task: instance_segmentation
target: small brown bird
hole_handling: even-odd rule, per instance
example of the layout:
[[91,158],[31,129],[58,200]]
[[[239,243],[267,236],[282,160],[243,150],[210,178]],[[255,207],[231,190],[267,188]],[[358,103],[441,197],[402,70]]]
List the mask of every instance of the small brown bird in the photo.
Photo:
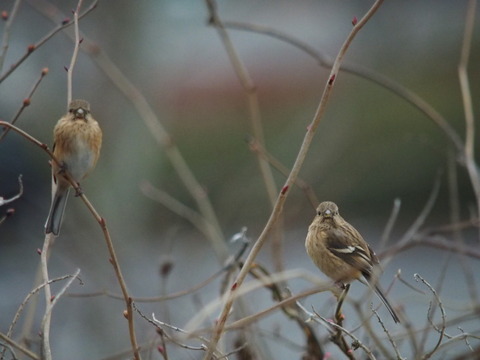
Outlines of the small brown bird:
[[377,283],[377,275],[379,267],[379,260],[373,251],[357,230],[340,216],[337,205],[331,201],[321,202],[317,209],[317,214],[309,228],[305,244],[307,253],[318,268],[329,277],[338,283],[343,284],[358,280],[363,276],[371,287],[373,288],[388,310],[396,323],[400,322],[399,318],[380,288]]
[[98,159],[102,142],[102,132],[97,122],[90,114],[90,106],[88,102],[84,100],[74,100],[69,103],[68,113],[61,118],[57,123],[54,129],[54,138],[53,153],[59,161],[61,165],[60,167],[52,160],[52,201],[50,210],[45,227],[46,233],[59,234],[61,224],[70,188],[70,184],[61,173],[67,171],[74,180],[78,183],[86,177],[94,168]]

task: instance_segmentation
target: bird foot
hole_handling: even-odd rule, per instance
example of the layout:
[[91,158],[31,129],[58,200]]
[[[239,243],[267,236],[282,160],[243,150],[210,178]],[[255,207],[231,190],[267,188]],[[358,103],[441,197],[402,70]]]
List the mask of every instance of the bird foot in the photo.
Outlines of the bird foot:
[[76,184],[78,185],[77,188],[75,190],[75,197],[78,197],[82,195],[83,193],[83,191],[79,183]]
[[66,170],[67,170],[67,166],[65,162],[64,163],[63,161],[59,163],[58,168],[57,174],[65,174]]

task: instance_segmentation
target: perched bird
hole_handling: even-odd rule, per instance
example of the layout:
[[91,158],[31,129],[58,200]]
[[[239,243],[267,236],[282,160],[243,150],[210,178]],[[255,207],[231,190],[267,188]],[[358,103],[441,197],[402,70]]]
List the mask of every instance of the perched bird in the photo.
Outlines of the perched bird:
[[336,282],[342,284],[349,283],[355,280],[360,280],[362,276],[374,290],[385,305],[396,323],[400,322],[396,313],[388,301],[377,283],[379,266],[379,260],[373,251],[357,230],[340,216],[337,205],[331,201],[321,202],[317,209],[317,214],[309,228],[305,244],[307,253],[318,268],[326,275]]
[[84,100],[72,100],[68,107],[68,112],[57,123],[54,129],[54,138],[53,153],[60,163],[60,167],[52,160],[52,201],[50,211],[45,226],[45,232],[58,236],[70,188],[70,184],[63,175],[66,172],[78,183],[86,177],[94,168],[98,159],[102,142],[102,132],[97,122],[90,114],[90,106],[88,102]]

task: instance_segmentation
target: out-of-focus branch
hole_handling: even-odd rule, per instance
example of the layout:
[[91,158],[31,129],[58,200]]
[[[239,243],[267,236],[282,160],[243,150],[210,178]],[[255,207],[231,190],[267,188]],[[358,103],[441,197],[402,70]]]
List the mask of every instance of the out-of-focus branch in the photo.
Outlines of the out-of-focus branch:
[[[43,68],[40,76],[37,80],[30,91],[27,97],[22,101],[22,105],[14,116],[10,123],[13,124],[17,121],[20,116],[25,108],[30,105],[32,96],[37,89],[39,85],[42,80],[48,73],[48,68]],[[9,131],[9,128],[4,128],[1,135],[0,136],[0,141],[6,136]]]
[[[475,160],[474,148],[475,132],[475,122],[472,98],[469,82],[468,73],[468,67],[472,41],[476,12],[476,0],[470,0],[467,8],[467,12],[463,42],[458,72],[465,116],[465,123],[466,127],[464,155],[465,153],[465,161],[468,172],[476,198],[477,212],[476,216],[480,219],[480,179],[479,170]],[[480,243],[480,228],[478,239]]]
[[10,338],[4,334],[0,332],[0,339],[4,341],[11,346],[17,349],[24,354],[30,358],[36,360],[43,360],[33,352],[17,343]]
[[[271,154],[253,137],[249,136],[246,140],[249,146],[251,151],[256,153],[263,158],[268,161],[268,163],[280,173],[287,178],[290,170]],[[319,205],[319,201],[315,193],[310,185],[299,176],[295,181],[295,185],[301,189],[304,193],[307,198],[314,209]]]
[[[248,103],[248,111],[252,129],[254,136],[261,147],[265,147],[265,142],[260,111],[257,87],[251,77],[246,67],[239,56],[219,15],[217,9],[217,3],[213,0],[206,0],[206,4],[209,11],[209,23],[215,27],[221,39],[236,74],[244,90]],[[283,231],[282,221],[278,221],[274,229],[275,233],[272,237],[271,252],[275,271],[279,272],[284,270]],[[260,170],[266,189],[271,208],[275,205],[275,203],[278,191],[269,162],[257,153],[256,154]]]
[[[57,33],[63,29],[73,24],[69,19],[66,19],[49,33],[39,40],[37,43],[28,45],[27,50],[24,55],[19,58],[16,63],[12,64],[5,72],[0,75],[0,83],[2,82],[22,64],[32,53],[43,45],[49,40]],[[51,13],[51,7],[54,6],[45,1],[41,0],[27,0],[31,6],[45,13]],[[78,17],[81,19],[89,13],[96,7],[99,0],[94,0],[90,7],[82,14]]]
[[8,18],[5,23],[4,30],[3,28],[2,49],[0,55],[0,73],[3,69],[3,67],[6,55],[9,47],[9,43],[10,33],[11,27],[16,17],[19,8],[22,1],[20,0],[15,0],[12,9],[8,14]]
[[[354,63],[344,62],[341,67],[341,71],[347,72],[373,82],[381,86],[407,101],[420,110],[440,128],[455,148],[460,159],[463,159],[463,142],[459,136],[443,116],[428,103],[414,92],[395,81],[377,72]],[[314,58],[322,67],[331,68],[333,64],[332,58],[320,52],[304,42],[294,37],[273,28],[255,24],[251,24],[231,21],[224,21],[224,27],[263,34],[281,40],[294,46]]]
[[382,234],[378,248],[379,249],[383,249],[386,245],[390,237],[393,227],[397,219],[400,209],[401,205],[401,201],[398,197],[394,201],[392,211]]

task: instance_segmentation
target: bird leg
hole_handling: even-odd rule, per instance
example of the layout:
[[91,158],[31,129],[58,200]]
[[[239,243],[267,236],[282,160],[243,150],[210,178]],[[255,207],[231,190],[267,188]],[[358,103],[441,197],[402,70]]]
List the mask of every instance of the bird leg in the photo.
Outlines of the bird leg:
[[341,284],[343,290],[338,299],[337,305],[335,313],[335,320],[338,325],[342,326],[343,321],[344,317],[342,313],[342,306],[350,287],[350,284],[345,284],[337,282],[336,284]]

